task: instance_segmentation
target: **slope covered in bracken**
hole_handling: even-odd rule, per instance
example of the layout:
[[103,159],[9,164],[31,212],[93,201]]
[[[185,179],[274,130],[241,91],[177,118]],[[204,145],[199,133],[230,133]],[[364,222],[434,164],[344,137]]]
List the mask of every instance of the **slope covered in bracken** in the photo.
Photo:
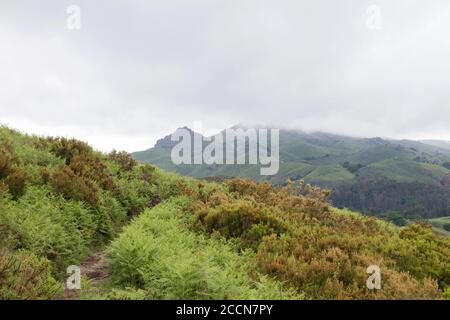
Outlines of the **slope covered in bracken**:
[[[193,179],[165,172],[150,165],[136,162],[125,152],[99,153],[85,143],[74,139],[28,136],[2,126],[0,132],[0,299],[51,299],[64,298],[64,279],[68,265],[84,265],[93,256],[106,256],[106,262],[102,263],[102,282],[93,284],[85,274],[82,289],[70,298],[155,299],[434,299],[449,298],[450,272],[450,239],[434,234],[431,225],[415,224],[400,228],[380,220],[333,208],[328,201],[331,192],[300,182],[288,182],[283,188],[243,179],[232,179],[219,183]],[[368,290],[366,268],[377,264],[381,268],[382,281],[380,290]],[[102,287],[89,290],[93,285]]]

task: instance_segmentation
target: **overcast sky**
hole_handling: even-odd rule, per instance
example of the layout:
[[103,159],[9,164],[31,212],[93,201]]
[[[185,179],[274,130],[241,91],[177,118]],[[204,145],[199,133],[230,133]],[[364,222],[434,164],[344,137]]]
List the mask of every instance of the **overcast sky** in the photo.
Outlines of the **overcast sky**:
[[[450,138],[450,0],[340,0],[285,0],[270,1],[258,0],[121,0],[72,0],[10,1],[0,0],[0,123],[31,133],[71,136],[86,140],[95,147],[106,151],[113,148],[133,151],[150,148],[157,139],[184,125],[192,126],[201,120],[204,128],[226,128],[238,123],[250,123],[280,125],[307,130],[317,130],[360,136],[378,136],[398,138]],[[81,8],[81,30],[67,29],[67,7],[73,4]],[[379,20],[374,9],[380,8]]]

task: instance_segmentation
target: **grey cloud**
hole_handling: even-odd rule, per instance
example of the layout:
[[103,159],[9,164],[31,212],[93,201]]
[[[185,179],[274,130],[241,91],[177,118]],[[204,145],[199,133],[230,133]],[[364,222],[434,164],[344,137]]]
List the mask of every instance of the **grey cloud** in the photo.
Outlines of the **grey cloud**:
[[[202,120],[207,127],[223,128],[238,123],[262,123],[364,136],[383,136],[417,138],[427,137],[450,139],[450,129],[445,126],[450,115],[449,71],[450,37],[450,4],[445,0],[424,1],[420,0],[270,1],[253,0],[241,1],[176,0],[158,1],[133,0],[129,1],[27,1],[0,2],[0,120],[20,129],[54,134],[77,135],[102,149],[119,148],[133,150],[146,148],[175,128]],[[82,30],[70,31],[65,27],[66,9],[71,3],[81,7]],[[374,3],[381,8],[382,25],[380,31],[366,28],[366,8]]]

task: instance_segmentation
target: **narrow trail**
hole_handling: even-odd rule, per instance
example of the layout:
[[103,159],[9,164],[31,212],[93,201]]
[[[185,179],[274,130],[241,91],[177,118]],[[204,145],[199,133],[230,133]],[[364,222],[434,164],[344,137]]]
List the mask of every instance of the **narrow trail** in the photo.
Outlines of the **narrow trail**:
[[93,254],[86,259],[80,267],[82,276],[85,276],[90,279],[93,284],[100,283],[104,281],[109,275],[108,270],[109,266],[107,262],[105,257],[105,253],[102,251]]
[[[81,276],[86,278],[90,281],[89,294],[94,294],[100,292],[103,284],[109,275],[109,265],[106,259],[104,251],[100,251],[92,254],[80,265],[81,272]],[[65,287],[64,294],[64,299],[76,299],[79,294],[78,290],[70,290]],[[83,291],[83,288],[80,289]]]
[[[99,293],[103,290],[103,285],[107,279],[109,275],[109,265],[107,261],[105,251],[106,247],[101,251],[94,252],[85,259],[80,266],[81,276],[88,279],[90,284],[88,289],[82,287],[80,293],[80,290],[69,290],[64,283],[64,289],[63,300],[79,299],[80,294],[88,297]],[[149,208],[153,208],[161,202],[159,195],[156,196],[156,197],[148,207]],[[127,225],[128,223],[124,224]]]

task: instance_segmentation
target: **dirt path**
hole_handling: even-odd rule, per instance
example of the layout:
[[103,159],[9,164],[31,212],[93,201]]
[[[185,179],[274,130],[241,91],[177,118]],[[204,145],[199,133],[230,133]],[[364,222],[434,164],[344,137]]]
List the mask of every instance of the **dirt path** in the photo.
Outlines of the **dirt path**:
[[[100,292],[103,283],[109,275],[109,266],[106,260],[104,252],[100,251],[92,254],[80,265],[81,272],[81,276],[87,278],[90,282],[89,294],[94,294]],[[65,287],[64,294],[64,299],[76,299],[79,294],[79,290],[70,290]],[[81,290],[83,291],[83,287]]]
[[93,284],[101,282],[105,280],[108,276],[108,270],[109,266],[106,260],[104,252],[97,252],[88,257],[83,263],[80,267],[82,276],[84,276],[91,280]]

